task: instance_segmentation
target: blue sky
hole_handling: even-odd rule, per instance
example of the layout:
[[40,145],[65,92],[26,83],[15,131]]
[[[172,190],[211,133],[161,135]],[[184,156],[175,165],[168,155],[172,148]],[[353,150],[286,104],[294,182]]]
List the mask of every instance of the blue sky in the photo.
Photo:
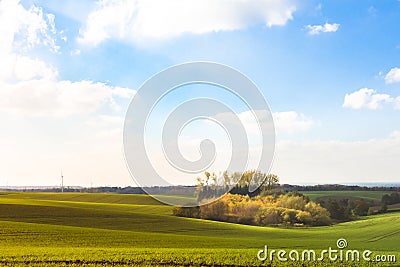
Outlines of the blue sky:
[[[400,1],[303,1],[299,0],[199,1],[186,2],[177,0],[93,1],[30,1],[2,0],[0,4],[0,35],[6,37],[0,46],[0,54],[4,59],[0,64],[0,118],[3,123],[0,133],[0,159],[4,164],[0,171],[0,185],[56,185],[62,168],[70,185],[129,185],[133,184],[125,165],[122,152],[122,129],[125,112],[135,92],[149,77],[170,66],[191,61],[212,61],[232,66],[245,74],[257,84],[267,100],[274,115],[277,132],[276,156],[272,171],[278,174],[283,182],[298,183],[365,182],[399,182],[400,138]],[[170,104],[183,101],[191,95],[178,93],[170,95]],[[235,106],[235,100],[217,92],[213,97]]]

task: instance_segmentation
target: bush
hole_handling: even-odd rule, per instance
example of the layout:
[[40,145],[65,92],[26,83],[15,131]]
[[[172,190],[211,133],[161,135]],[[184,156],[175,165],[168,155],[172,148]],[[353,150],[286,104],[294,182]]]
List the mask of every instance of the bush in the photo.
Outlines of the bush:
[[369,206],[364,200],[357,200],[356,202],[356,206],[354,210],[355,215],[362,216],[364,216],[368,214]]
[[384,201],[383,203],[380,210],[379,211],[379,212],[383,213],[387,212],[388,208],[387,209],[387,205]]
[[300,223],[307,224],[311,224],[313,220],[312,216],[311,216],[310,212],[306,211],[299,211],[296,216],[297,221]]
[[291,224],[293,224],[297,222],[297,215],[299,211],[294,209],[285,209],[282,213],[282,218],[284,222]]
[[274,225],[281,224],[283,220],[282,219],[281,212],[282,214],[282,210],[281,208],[271,207],[264,207],[259,210],[255,216],[255,222],[259,225]]
[[[263,197],[258,196],[254,198],[247,196],[228,194],[217,200],[199,207],[189,208],[184,208],[180,207],[173,210],[173,215],[180,216],[191,217],[246,224],[267,225],[278,225],[284,222],[290,224],[301,223],[311,225],[329,225],[331,222],[329,212],[318,204],[312,202],[307,198],[297,193],[290,193],[285,195],[281,195],[276,198],[271,196]],[[204,201],[210,202],[210,199]]]
[[280,195],[277,201],[277,206],[289,209],[302,210],[304,210],[306,205],[308,201],[307,200],[304,196],[299,196],[289,193],[285,195]]
[[215,220],[222,221],[225,219],[228,208],[227,204],[222,200],[218,200],[208,204],[200,206],[200,218],[205,219],[210,219]]
[[173,210],[173,215],[183,217],[195,218],[199,218],[200,216],[200,208],[198,207],[175,207]]
[[318,226],[325,225],[330,225],[331,223],[330,215],[328,211],[324,208],[322,207],[318,204],[314,202],[309,202],[305,207],[305,211],[307,211],[311,214],[312,220],[311,224],[314,225],[320,225]]
[[248,224],[253,224],[254,222],[254,217],[255,215],[261,207],[262,206],[262,202],[261,201],[257,201],[251,200],[248,196],[244,196],[241,201],[236,201],[236,203],[232,203],[232,205],[228,205],[228,212],[231,217],[232,215],[232,218],[236,218],[236,222]]
[[400,203],[400,194],[396,192],[394,192],[390,194],[391,195],[387,194],[383,195],[382,198],[381,202],[386,204],[387,205],[395,204]]

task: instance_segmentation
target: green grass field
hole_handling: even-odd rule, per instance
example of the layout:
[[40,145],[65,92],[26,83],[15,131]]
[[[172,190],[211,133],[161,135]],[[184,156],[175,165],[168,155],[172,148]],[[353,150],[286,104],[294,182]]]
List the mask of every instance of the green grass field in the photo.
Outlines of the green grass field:
[[[266,245],[271,249],[299,249],[314,249],[318,251],[329,247],[336,248],[336,239],[345,238],[348,243],[348,249],[371,250],[373,254],[396,255],[397,261],[400,265],[400,213],[393,213],[368,217],[360,220],[326,227],[292,228],[277,228],[252,226],[177,217],[171,215],[172,207],[164,205],[145,195],[85,194],[73,193],[0,193],[0,266],[123,266],[152,265],[209,266],[282,266],[282,262],[259,261],[256,256],[258,251]],[[340,262],[326,262],[288,262],[286,266],[376,266],[376,263]]]

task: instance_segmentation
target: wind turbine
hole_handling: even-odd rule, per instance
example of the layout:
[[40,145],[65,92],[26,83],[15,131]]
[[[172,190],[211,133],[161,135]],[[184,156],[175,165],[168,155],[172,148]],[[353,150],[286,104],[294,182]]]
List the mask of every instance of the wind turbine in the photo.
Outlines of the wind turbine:
[[63,192],[64,188],[64,184],[63,181],[64,179],[63,174],[61,169],[61,191]]

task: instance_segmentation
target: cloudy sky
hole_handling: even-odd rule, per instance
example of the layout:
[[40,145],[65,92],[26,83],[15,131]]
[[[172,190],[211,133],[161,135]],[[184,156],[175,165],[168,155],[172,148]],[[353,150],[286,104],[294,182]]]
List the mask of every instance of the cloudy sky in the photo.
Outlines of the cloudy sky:
[[[124,161],[122,139],[122,131],[126,110],[136,91],[148,78],[167,67],[189,61],[212,61],[232,66],[245,74],[257,84],[267,100],[273,113],[277,134],[276,155],[271,171],[281,176],[281,182],[294,183],[353,183],[400,182],[400,37],[400,1],[380,1],[224,0],[104,0],[100,1],[78,0],[53,1],[35,0],[0,0],[0,185],[58,185],[61,168],[68,185],[134,185]],[[202,136],[189,136],[205,125],[194,125],[185,138],[190,137],[183,150],[197,147],[192,143]],[[169,104],[184,100],[183,94],[170,95]],[[245,121],[248,116],[245,110],[238,110],[238,116]],[[235,101],[221,94],[217,96],[234,105]]]

